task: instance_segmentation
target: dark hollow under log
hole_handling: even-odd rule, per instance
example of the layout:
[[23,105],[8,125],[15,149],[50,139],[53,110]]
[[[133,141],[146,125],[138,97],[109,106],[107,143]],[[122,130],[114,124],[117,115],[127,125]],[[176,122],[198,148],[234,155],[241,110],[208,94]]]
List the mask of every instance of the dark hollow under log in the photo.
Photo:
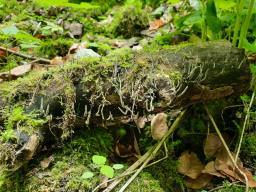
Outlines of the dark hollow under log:
[[[212,42],[198,45],[187,45],[155,51],[143,51],[145,52],[112,55],[98,59],[88,59],[91,61],[78,61],[63,68],[40,73],[40,75],[32,75],[10,82],[0,84],[0,97],[1,111],[12,110],[15,105],[23,105],[25,113],[30,113],[36,110],[40,110],[40,115],[44,117],[51,117],[45,125],[33,130],[24,144],[13,142],[0,142],[0,149],[10,146],[10,150],[0,154],[0,164],[9,158],[9,163],[7,167],[15,169],[33,157],[43,144],[49,141],[49,133],[53,133],[55,139],[69,137],[75,127],[88,125],[103,126],[112,126],[116,124],[131,122],[138,117],[170,110],[184,108],[195,103],[219,99],[235,94],[242,94],[247,90],[251,79],[248,60],[245,55],[244,50],[232,47],[228,42]],[[8,121],[8,115],[2,115],[0,123],[3,133],[6,129],[3,123]],[[12,128],[17,130],[17,124]],[[36,146],[30,144],[35,142]]]

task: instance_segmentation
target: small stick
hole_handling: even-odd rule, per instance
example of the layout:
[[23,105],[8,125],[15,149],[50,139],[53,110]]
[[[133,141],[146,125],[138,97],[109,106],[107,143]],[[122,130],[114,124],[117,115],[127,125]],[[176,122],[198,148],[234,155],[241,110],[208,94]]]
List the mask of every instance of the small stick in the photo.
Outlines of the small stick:
[[50,62],[50,60],[48,59],[43,58],[39,58],[29,55],[22,53],[17,52],[13,50],[3,47],[0,46],[0,50],[5,51],[7,52],[21,57],[24,58],[32,60],[42,61],[41,62],[49,64]]
[[182,118],[186,111],[187,110],[185,110],[180,113],[180,114],[176,119],[169,130],[168,131],[162,139],[153,147],[154,149],[150,154],[147,159],[146,159],[142,165],[128,181],[122,187],[119,191],[120,192],[124,192],[124,191],[129,185],[137,176],[146,166],[150,160],[154,157],[161,147],[165,142],[166,140],[170,135],[170,134],[174,132],[174,131],[178,126]]
[[236,162],[225,141],[223,137],[222,136],[222,135],[213,118],[213,117],[209,111],[206,105],[204,105],[204,107],[208,115],[208,116],[212,123],[224,147],[228,154],[228,155],[232,162],[234,166],[244,178],[245,180],[246,187],[245,192],[248,192],[249,188],[248,181],[248,179],[245,173],[241,171],[242,170],[238,167]]

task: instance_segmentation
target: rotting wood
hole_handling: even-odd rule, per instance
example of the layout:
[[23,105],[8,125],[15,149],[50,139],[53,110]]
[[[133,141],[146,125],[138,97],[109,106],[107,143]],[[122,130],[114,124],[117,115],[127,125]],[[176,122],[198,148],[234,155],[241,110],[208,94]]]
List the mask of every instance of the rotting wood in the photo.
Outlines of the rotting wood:
[[[19,85],[15,84],[15,81],[7,85],[14,90],[7,91],[0,86],[0,105],[2,110],[11,110],[14,105],[23,105],[27,113],[37,110],[41,111],[43,116],[51,117],[48,123],[43,128],[35,129],[34,134],[43,135],[38,146],[53,138],[57,140],[68,138],[77,127],[90,126],[103,126],[107,127],[117,125],[129,123],[134,123],[134,118],[137,117],[184,108],[195,103],[219,99],[236,94],[238,95],[244,93],[249,87],[249,83],[251,78],[248,61],[245,55],[244,50],[235,48],[224,42],[212,42],[199,45],[190,45],[160,50],[152,52],[141,52],[132,54],[128,59],[123,58],[119,56],[116,58],[109,57],[97,59],[89,64],[85,62],[79,61],[78,67],[69,67],[51,71],[41,75],[33,77],[29,80],[18,79]],[[11,157],[10,162],[17,161],[17,157]],[[0,126],[4,127],[3,119],[0,118]],[[123,63],[128,63],[128,66],[123,66]]]

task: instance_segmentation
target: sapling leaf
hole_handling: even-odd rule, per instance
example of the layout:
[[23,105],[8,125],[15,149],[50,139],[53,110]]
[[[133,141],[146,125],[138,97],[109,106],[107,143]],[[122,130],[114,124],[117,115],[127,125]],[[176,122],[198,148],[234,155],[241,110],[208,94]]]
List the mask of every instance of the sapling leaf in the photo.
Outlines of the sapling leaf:
[[86,173],[85,171],[81,177],[81,179],[88,179],[93,177],[94,175],[94,173],[90,171],[86,171]]
[[97,155],[94,155],[92,158],[93,163],[99,165],[104,165],[106,162],[106,157]]
[[124,165],[120,164],[115,164],[114,163],[113,168],[117,170],[124,168]]
[[100,173],[109,178],[113,178],[114,174],[114,169],[111,167],[107,165],[103,165],[100,170]]

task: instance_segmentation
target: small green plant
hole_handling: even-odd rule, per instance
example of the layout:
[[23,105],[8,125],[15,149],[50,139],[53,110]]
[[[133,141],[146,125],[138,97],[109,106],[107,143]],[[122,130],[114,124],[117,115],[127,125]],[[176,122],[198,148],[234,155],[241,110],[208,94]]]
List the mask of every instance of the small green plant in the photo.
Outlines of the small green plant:
[[38,113],[34,112],[33,112],[26,114],[24,111],[23,107],[19,106],[15,106],[10,112],[6,112],[5,117],[5,129],[0,135],[0,141],[7,142],[11,140],[16,139],[15,129],[19,130],[19,132],[23,132],[29,135],[30,135],[34,132],[33,131],[47,122],[47,119],[42,119],[38,117]]
[[[125,166],[121,164],[114,164],[112,167],[108,165],[106,165],[106,161],[107,161],[106,157],[98,155],[94,155],[92,158],[93,164],[99,169],[99,173],[109,178],[113,178],[114,176],[115,171],[113,170],[118,170],[123,168]],[[96,174],[91,171],[85,171],[81,177],[81,179],[87,179],[91,178]]]

